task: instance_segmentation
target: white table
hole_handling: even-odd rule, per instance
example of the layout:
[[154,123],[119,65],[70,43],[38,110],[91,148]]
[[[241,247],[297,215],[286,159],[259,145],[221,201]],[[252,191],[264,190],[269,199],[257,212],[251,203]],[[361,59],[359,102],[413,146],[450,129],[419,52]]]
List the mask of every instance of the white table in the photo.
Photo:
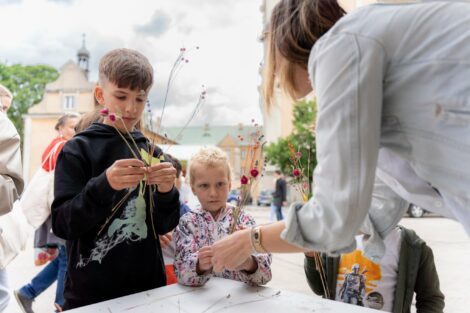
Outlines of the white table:
[[202,287],[187,287],[176,284],[147,291],[67,311],[71,313],[116,313],[120,312],[133,313],[152,313],[156,312],[167,313],[213,313],[218,312],[229,313],[252,312],[261,313],[272,313],[312,312],[319,313],[371,313],[379,311],[322,299],[314,295],[310,296],[292,292],[264,287],[251,287],[241,282],[216,278],[212,279]]

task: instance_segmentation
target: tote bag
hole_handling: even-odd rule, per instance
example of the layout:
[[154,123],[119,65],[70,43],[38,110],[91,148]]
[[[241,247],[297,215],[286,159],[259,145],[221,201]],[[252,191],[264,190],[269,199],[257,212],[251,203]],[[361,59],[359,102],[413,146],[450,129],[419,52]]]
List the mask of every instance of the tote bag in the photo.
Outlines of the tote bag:
[[4,215],[0,216],[0,269],[4,269],[18,254],[26,248],[27,240],[29,236],[33,231],[32,227],[28,223],[20,207],[19,201],[15,201],[12,211]]
[[51,213],[51,205],[54,198],[54,170],[46,171],[43,167],[46,161],[49,160],[49,169],[52,168],[52,160],[51,156],[56,154],[58,148],[64,142],[58,142],[50,152],[40,167],[34,175],[29,183],[26,187],[20,199],[20,205],[29,224],[35,229],[36,229],[43,224]]

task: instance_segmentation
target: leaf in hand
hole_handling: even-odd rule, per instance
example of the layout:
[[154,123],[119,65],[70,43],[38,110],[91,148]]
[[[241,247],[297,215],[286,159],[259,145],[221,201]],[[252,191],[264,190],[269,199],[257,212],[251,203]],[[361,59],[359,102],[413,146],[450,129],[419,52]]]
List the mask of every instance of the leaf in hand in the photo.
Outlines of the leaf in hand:
[[145,149],[141,148],[140,151],[140,155],[143,161],[146,162],[147,166],[150,166],[158,164],[162,161],[164,160],[164,158],[163,153],[159,158],[151,156]]

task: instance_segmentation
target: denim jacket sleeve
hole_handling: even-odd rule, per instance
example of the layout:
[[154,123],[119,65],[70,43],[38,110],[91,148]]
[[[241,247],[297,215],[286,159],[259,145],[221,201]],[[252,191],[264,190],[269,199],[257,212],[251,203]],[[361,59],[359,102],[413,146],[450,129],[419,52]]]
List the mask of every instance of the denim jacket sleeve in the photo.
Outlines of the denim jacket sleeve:
[[311,53],[309,61],[309,72],[311,81],[317,96],[318,110],[316,137],[318,164],[314,172],[314,180],[315,184],[314,197],[299,210],[290,210],[287,217],[285,230],[280,236],[291,243],[311,250],[334,253],[339,253],[353,250],[355,246],[354,237],[364,220],[370,208],[379,149],[381,120],[383,95],[383,80],[386,63],[385,51],[379,43],[371,39],[345,33],[336,34],[332,33],[327,35],[316,43]]

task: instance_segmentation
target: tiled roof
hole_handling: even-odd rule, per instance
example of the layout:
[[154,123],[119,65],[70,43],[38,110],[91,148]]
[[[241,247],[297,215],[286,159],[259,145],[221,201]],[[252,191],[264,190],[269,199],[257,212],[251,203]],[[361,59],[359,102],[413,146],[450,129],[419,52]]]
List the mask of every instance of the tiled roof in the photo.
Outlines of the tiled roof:
[[228,135],[232,136],[236,140],[238,141],[240,145],[247,145],[250,140],[244,140],[242,141],[238,140],[238,136],[242,136],[243,138],[247,138],[258,130],[253,126],[245,126],[235,125],[233,126],[199,126],[187,127],[182,133],[180,127],[169,127],[164,129],[162,133],[167,135],[167,137],[183,145],[217,145]]

